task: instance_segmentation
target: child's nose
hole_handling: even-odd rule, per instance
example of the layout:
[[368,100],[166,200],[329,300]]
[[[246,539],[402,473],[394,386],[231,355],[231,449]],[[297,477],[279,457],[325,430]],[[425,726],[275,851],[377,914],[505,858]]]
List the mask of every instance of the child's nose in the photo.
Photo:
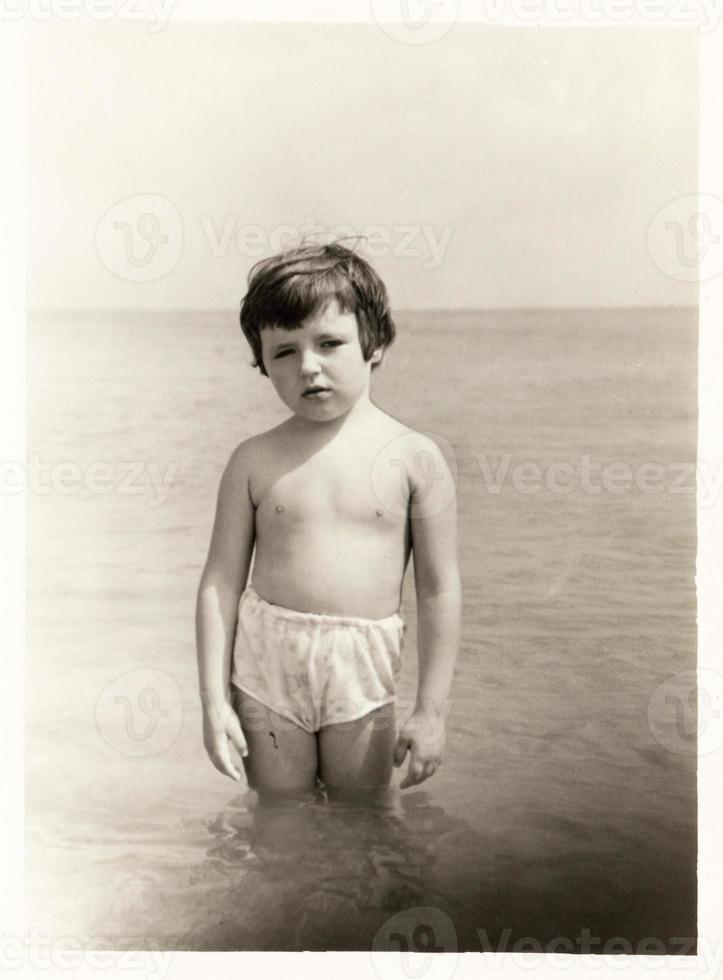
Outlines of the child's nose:
[[304,376],[315,375],[319,370],[318,355],[312,350],[308,350],[302,353],[301,364],[301,371]]

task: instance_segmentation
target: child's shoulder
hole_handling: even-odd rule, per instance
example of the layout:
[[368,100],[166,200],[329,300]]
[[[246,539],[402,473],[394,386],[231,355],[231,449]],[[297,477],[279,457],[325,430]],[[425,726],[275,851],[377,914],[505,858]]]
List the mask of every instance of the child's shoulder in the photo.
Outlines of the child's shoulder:
[[398,479],[400,471],[406,474],[407,487],[413,516],[428,516],[446,511],[456,494],[456,462],[453,448],[438,434],[421,432],[388,415],[388,428],[382,451],[375,458],[375,478],[380,481],[383,473],[388,474],[390,486]]
[[265,459],[282,445],[285,422],[273,428],[246,438],[235,447],[230,456],[227,465],[227,470],[234,472],[249,472],[262,464]]
[[381,438],[402,457],[409,459],[414,458],[419,453],[428,454],[435,458],[442,455],[439,446],[432,437],[411,427],[387,413],[379,412],[384,417],[380,420],[379,433]]
[[[434,439],[429,435],[414,429],[395,417],[379,409],[367,417],[361,431],[356,428],[349,435],[358,453],[360,446],[360,437],[367,451],[379,458],[388,456],[397,468],[402,464],[410,476],[424,472],[433,466],[444,465],[444,456]],[[284,458],[295,441],[293,417],[270,429],[242,440],[231,453],[226,468],[227,477],[234,483],[244,482],[253,477],[262,477],[266,471],[272,472],[280,459]]]

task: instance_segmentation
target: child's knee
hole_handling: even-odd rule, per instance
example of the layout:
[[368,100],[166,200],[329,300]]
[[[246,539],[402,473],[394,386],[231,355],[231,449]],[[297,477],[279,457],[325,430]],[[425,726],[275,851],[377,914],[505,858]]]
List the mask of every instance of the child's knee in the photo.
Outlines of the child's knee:
[[305,778],[297,777],[291,780],[275,778],[269,773],[256,774],[253,783],[249,782],[249,786],[256,792],[262,802],[267,803],[276,803],[307,800],[314,798],[318,792],[319,782],[316,773],[307,774]]

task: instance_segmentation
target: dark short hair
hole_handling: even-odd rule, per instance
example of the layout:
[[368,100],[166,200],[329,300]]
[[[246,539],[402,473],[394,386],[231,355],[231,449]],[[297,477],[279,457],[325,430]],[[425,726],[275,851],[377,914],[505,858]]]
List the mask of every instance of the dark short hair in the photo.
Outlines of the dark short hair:
[[247,292],[241,304],[240,319],[241,328],[253,351],[255,367],[267,376],[262,357],[261,331],[266,327],[281,327],[291,330],[299,327],[303,321],[336,299],[341,312],[354,314],[357,320],[361,349],[367,362],[375,349],[388,347],[395,338],[395,327],[389,309],[387,293],[384,283],[366,260],[338,242],[327,244],[302,244],[259,262],[250,270]]

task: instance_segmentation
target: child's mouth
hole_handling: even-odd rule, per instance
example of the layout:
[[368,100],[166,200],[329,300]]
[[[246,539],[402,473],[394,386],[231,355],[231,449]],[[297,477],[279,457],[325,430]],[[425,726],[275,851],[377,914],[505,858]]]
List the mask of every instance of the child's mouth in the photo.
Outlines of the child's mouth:
[[330,394],[330,390],[323,388],[310,388],[303,393],[303,397],[310,399],[318,399],[323,398]]

